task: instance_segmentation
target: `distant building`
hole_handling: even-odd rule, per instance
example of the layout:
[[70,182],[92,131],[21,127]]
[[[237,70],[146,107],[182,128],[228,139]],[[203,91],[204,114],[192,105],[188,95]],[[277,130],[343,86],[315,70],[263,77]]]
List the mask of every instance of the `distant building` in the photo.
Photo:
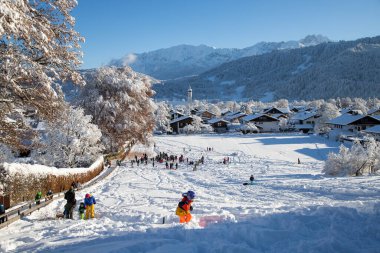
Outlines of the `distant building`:
[[258,129],[262,132],[278,132],[279,130],[279,124],[280,120],[265,114],[257,113],[259,114],[254,114],[246,116],[247,117],[242,118],[243,123],[250,122],[251,122],[255,124]]
[[179,134],[184,127],[192,123],[193,121],[193,120],[192,116],[186,115],[175,119],[170,122],[170,126],[173,132]]
[[331,120],[327,123],[332,129],[329,134],[330,139],[336,139],[340,135],[352,135],[362,131],[380,124],[380,119],[373,116],[356,114],[357,115],[348,114],[344,114],[340,116]]
[[213,118],[209,120],[208,119],[208,124],[209,124],[213,127],[214,131],[219,133],[226,132],[227,132],[228,128],[228,126],[229,122],[223,119],[217,118]]
[[372,136],[378,141],[380,141],[380,125],[378,125],[371,127],[366,129],[365,131],[364,129],[364,132]]
[[298,131],[302,131],[306,133],[313,130],[316,122],[316,119],[320,117],[316,112],[312,112],[302,111],[304,112],[300,112],[292,116],[289,120],[289,125],[293,127]]

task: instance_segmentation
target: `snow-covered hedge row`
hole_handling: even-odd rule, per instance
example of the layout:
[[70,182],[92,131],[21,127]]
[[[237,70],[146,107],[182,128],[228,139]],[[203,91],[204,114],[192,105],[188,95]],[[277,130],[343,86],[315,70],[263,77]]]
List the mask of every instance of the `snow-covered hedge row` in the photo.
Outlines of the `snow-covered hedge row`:
[[9,194],[11,199],[11,205],[24,201],[33,199],[37,191],[42,191],[43,195],[50,189],[56,193],[69,189],[73,181],[83,183],[87,182],[97,176],[103,169],[103,157],[101,157],[93,163],[89,168],[57,168],[40,165],[36,165],[16,163],[4,163],[4,170],[5,174],[3,186],[4,186],[3,192],[7,195]]

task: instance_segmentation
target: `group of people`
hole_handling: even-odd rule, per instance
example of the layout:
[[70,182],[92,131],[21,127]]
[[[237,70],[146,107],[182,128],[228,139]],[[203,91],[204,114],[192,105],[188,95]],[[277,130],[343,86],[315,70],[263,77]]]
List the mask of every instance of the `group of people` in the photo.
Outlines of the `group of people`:
[[[88,193],[85,196],[84,201],[80,203],[78,210],[80,219],[84,219],[95,218],[95,206],[96,202],[95,197]],[[65,194],[64,198],[66,199],[67,203],[65,204],[64,211],[64,217],[69,219],[73,219],[73,211],[76,205],[76,201],[74,188],[72,185],[70,188]]]

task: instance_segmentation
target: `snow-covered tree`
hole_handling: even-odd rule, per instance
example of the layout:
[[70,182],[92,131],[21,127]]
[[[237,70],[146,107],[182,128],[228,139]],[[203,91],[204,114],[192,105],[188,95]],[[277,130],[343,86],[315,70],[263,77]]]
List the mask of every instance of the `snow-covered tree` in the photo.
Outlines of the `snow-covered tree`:
[[36,149],[32,154],[33,159],[45,165],[60,167],[83,167],[89,165],[98,158],[102,151],[103,147],[100,142],[101,136],[101,132],[97,126],[91,123],[92,116],[84,114],[84,110],[81,108],[75,108],[71,106],[62,112],[62,117],[56,122],[47,124],[45,131],[46,131],[41,147]]
[[[55,80],[72,80],[77,83],[81,83],[81,77],[75,70],[80,64],[81,53],[79,49],[83,39],[73,28],[76,20],[69,14],[77,4],[77,0],[0,0],[0,142],[15,146],[20,142],[17,133],[21,128],[28,128],[21,122],[7,121],[6,118],[14,119],[18,113],[17,109],[31,107],[36,108],[40,116],[48,120],[56,117],[63,103],[62,94],[59,89],[54,89],[52,85]],[[18,129],[16,132],[11,129]]]
[[193,119],[193,120],[191,124],[192,125],[194,129],[193,131],[196,132],[201,132],[203,124],[202,121],[201,117],[195,116],[194,114]]
[[113,67],[104,67],[97,70],[97,72],[86,77],[87,86],[85,86],[78,99],[78,104],[85,109],[86,114],[92,115],[94,124],[98,125],[102,133],[102,141],[108,151],[116,151],[122,147],[126,141],[134,140],[143,143],[147,143],[151,135],[155,125],[154,113],[156,106],[151,98],[154,93],[151,88],[151,80],[145,76],[137,73],[128,67],[119,68]]
[[251,114],[252,114],[252,110],[251,106],[247,103],[243,103],[241,106],[241,110],[240,108],[241,112],[242,112],[248,115]]
[[289,105],[289,103],[287,99],[281,99],[279,100],[275,103],[278,108],[287,108]]
[[280,117],[282,118],[279,118],[279,124],[280,130],[285,131],[288,126],[288,119],[284,118]]
[[0,143],[0,164],[1,164],[5,162],[12,162],[14,160],[14,156],[10,148],[4,144]]
[[324,103],[322,104],[321,104],[319,109],[317,112],[320,117],[316,118],[316,123],[314,129],[316,133],[324,132],[328,132],[329,130],[328,126],[325,123],[332,119],[337,117],[341,115],[340,114],[338,107],[334,104],[330,103]]
[[160,103],[156,103],[157,107],[157,108],[155,111],[155,126],[156,130],[163,131],[165,132],[170,131],[170,109],[169,105],[165,102],[158,102]]
[[217,116],[220,116],[221,115],[221,111],[220,111],[219,107],[214,104],[210,104],[209,103],[208,108],[209,111]]
[[340,148],[339,153],[330,153],[324,167],[323,172],[329,175],[334,176],[351,176],[360,175],[364,173],[364,171],[373,172],[380,170],[380,144],[373,139],[369,139],[365,146],[364,146],[358,142],[354,143],[352,147],[348,148],[342,145]]

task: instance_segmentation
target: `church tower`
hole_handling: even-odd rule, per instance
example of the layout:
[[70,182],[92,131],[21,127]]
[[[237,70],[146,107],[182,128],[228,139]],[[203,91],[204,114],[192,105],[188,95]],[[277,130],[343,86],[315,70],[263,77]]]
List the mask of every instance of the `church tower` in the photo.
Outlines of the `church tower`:
[[191,115],[191,111],[192,97],[192,90],[190,84],[187,92],[187,100],[188,106],[187,104],[188,110],[188,115]]

